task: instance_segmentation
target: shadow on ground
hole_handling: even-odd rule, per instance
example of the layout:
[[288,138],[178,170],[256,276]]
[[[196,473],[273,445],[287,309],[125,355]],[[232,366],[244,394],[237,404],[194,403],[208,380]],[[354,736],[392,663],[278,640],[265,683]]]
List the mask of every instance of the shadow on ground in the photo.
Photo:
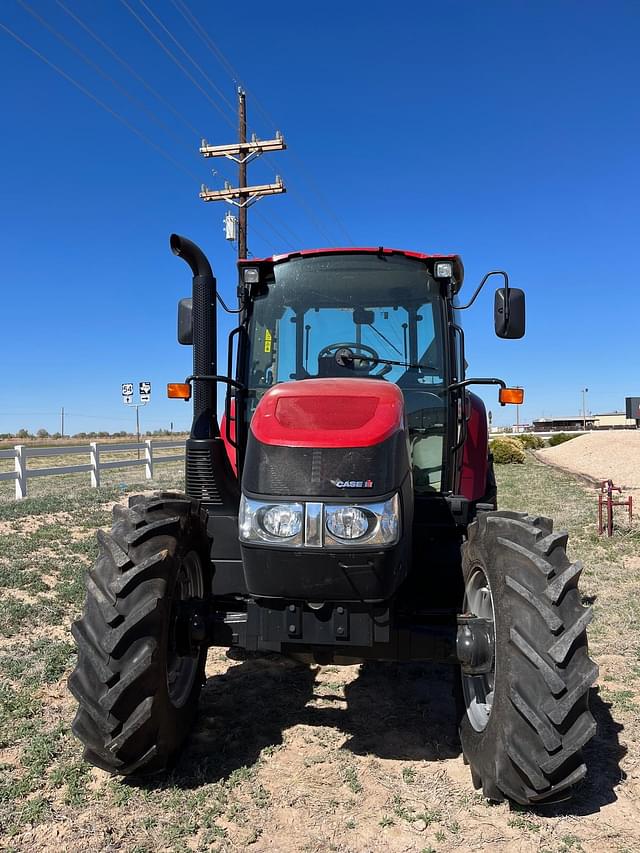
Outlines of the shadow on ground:
[[[282,744],[284,731],[298,724],[334,729],[346,737],[341,748],[356,754],[411,761],[435,761],[460,756],[453,668],[411,663],[405,664],[363,663],[355,680],[346,684],[343,696],[329,678],[317,679],[319,669],[274,655],[265,657],[251,656],[223,674],[210,677],[202,690],[198,723],[167,783],[186,789],[225,779],[235,770],[255,763],[264,749]],[[544,816],[593,814],[617,799],[614,788],[626,778],[619,764],[627,750],[618,739],[623,726],[612,719],[610,704],[603,701],[595,688],[591,696],[591,708],[598,725],[597,734],[583,751],[590,774],[570,801],[538,807],[535,811]]]
[[346,685],[344,695],[332,688],[330,679],[321,685],[316,681],[319,669],[274,655],[266,657],[249,657],[223,674],[211,676],[202,690],[197,726],[171,776],[170,784],[187,788],[221,780],[237,769],[255,763],[264,748],[281,745],[284,731],[298,724],[335,729],[347,738],[342,747],[354,753],[409,760],[439,760],[460,755],[460,748],[455,721],[455,706],[452,693],[452,674],[448,668],[410,664],[363,663],[357,679]]

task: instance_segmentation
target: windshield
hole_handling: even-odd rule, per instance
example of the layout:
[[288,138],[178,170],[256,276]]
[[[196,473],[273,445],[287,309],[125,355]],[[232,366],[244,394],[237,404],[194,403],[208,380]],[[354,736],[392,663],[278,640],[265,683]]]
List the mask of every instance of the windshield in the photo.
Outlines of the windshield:
[[421,261],[398,255],[354,254],[301,257],[275,265],[272,279],[266,281],[254,300],[249,329],[250,348],[247,369],[249,418],[263,393],[274,383],[318,377],[353,376],[376,378],[396,383],[404,393],[414,459],[414,484],[417,491],[439,491],[446,417],[444,390],[446,383],[446,361],[444,357],[443,304],[440,288]]

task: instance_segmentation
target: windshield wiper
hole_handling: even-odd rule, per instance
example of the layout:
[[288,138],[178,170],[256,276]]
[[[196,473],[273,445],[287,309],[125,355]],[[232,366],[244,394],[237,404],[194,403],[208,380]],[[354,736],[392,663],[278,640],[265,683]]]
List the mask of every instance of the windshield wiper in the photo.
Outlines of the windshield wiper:
[[427,370],[433,372],[439,372],[439,369],[433,365],[417,364],[392,360],[381,358],[374,358],[369,356],[353,354],[353,358],[356,359],[370,362],[374,364],[383,364],[403,367],[408,369]]

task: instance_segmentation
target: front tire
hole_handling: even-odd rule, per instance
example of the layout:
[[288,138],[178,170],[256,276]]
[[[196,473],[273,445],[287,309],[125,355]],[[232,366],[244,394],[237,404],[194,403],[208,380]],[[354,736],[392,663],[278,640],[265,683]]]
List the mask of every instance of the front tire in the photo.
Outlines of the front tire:
[[71,626],[78,649],[78,662],[68,684],[79,705],[71,730],[85,745],[84,759],[113,774],[145,776],[162,772],[173,763],[195,717],[207,653],[206,644],[188,648],[181,631],[181,601],[204,598],[209,592],[209,559],[205,518],[196,502],[178,493],[157,493],[151,497],[133,496],[127,509],[116,505],[111,533],[98,532],[100,553],[86,580],[87,591],[83,616]]
[[465,612],[494,621],[495,651],[493,672],[475,676],[461,668],[466,709],[459,729],[465,760],[469,763],[474,783],[490,800],[501,801],[507,798],[524,805],[567,798],[573,786],[585,777],[586,771],[580,750],[595,733],[596,725],[588,707],[588,692],[599,671],[588,655],[586,627],[592,618],[592,610],[582,606],[577,586],[582,564],[570,564],[566,554],[567,532],[554,533],[550,518],[531,518],[524,513],[484,512],[469,526],[467,542],[463,545],[463,574],[465,585]]

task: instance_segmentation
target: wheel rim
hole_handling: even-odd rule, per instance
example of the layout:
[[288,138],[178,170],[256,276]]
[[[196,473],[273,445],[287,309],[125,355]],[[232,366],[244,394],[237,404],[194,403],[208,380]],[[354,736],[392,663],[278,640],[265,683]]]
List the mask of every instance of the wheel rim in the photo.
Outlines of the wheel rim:
[[178,652],[177,627],[181,602],[204,597],[204,586],[201,559],[195,551],[190,551],[182,559],[179,565],[174,591],[170,624],[169,646],[167,658],[167,686],[170,700],[175,707],[181,707],[187,702],[198,674],[200,657],[199,651],[193,655],[182,655]]
[[[495,652],[491,672],[473,675],[462,672],[462,684],[468,718],[473,728],[480,733],[487,727],[491,712],[494,698],[495,670]],[[495,622],[493,600],[490,585],[484,571],[479,567],[475,567],[472,572],[465,586],[464,612],[488,620],[492,623],[495,636]]]

